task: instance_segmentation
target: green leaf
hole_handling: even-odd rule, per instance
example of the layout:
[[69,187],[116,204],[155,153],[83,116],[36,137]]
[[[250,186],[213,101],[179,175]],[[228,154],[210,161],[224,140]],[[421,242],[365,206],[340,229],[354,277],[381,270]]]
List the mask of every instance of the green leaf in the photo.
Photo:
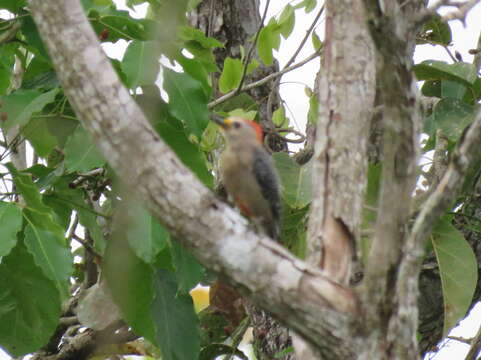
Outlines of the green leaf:
[[108,7],[102,6],[99,7],[95,6],[89,10],[89,18],[94,29],[99,37],[103,34],[108,35],[104,40],[115,43],[120,39],[129,40],[139,40],[143,41],[150,40],[154,40],[155,32],[150,31],[155,29],[155,24],[153,21],[146,19],[135,19],[131,17],[128,11],[115,9],[113,6]]
[[127,79],[127,86],[130,88],[135,88],[138,86],[155,84],[160,68],[160,54],[158,46],[155,41],[145,41],[133,40],[128,46],[124,55],[121,68]]
[[444,334],[446,335],[450,329],[456,325],[458,321],[464,317],[470,306],[476,286],[477,280],[477,261],[472,249],[461,233],[451,223],[449,217],[444,217],[438,223],[433,230],[432,239],[432,243],[437,259],[439,267],[443,291],[444,307],[445,311],[444,318]]
[[15,61],[15,53],[18,49],[18,44],[14,43],[7,43],[0,46],[0,95],[4,95],[8,89],[10,85],[14,67]]
[[190,132],[200,139],[203,132],[209,121],[209,112],[207,106],[207,99],[200,83],[187,74],[175,72],[167,68],[163,68],[164,82],[164,87],[169,97],[169,112],[175,117],[181,120]]
[[72,263],[73,261],[70,251],[66,246],[63,237],[59,238],[57,233],[44,229],[38,227],[31,221],[32,213],[25,216],[29,223],[25,229],[25,245],[34,258],[36,265],[41,268],[43,272],[48,278],[54,282],[56,287],[63,296],[68,296],[69,278],[73,271]]
[[48,342],[56,328],[61,310],[61,304],[58,291],[54,285],[35,264],[33,259],[21,242],[2,261],[0,265],[0,309],[0,346],[8,351],[10,355],[16,357],[35,351]]
[[427,22],[424,25],[420,35],[419,35],[417,40],[417,44],[423,44],[427,43],[443,45],[447,46],[451,44],[452,38],[451,30],[448,23],[443,21],[439,15],[435,15]]
[[257,48],[259,56],[263,63],[268,66],[272,65],[273,61],[273,55],[272,53],[273,49],[278,49],[280,44],[280,33],[278,24],[272,18],[268,25],[262,28],[259,34],[257,44]]
[[22,133],[32,145],[36,152],[40,157],[47,157],[51,152],[57,145],[57,138],[50,133],[48,125],[46,118],[33,117],[30,120],[22,130]]
[[451,80],[465,85],[469,87],[473,86],[477,78],[477,73],[476,68],[472,64],[460,62],[457,62],[453,64],[448,64],[442,61],[428,60],[414,66],[413,69],[418,80]]
[[154,126],[156,130],[167,144],[172,148],[186,166],[209,188],[213,188],[214,181],[212,174],[208,169],[206,165],[206,160],[199,147],[190,142],[185,133],[179,120],[172,118],[168,114],[169,118],[167,122],[166,120],[154,122]]
[[303,1],[295,6],[294,5],[294,9],[305,8],[305,12],[308,13],[310,13],[317,5],[317,0],[303,0]]
[[194,41],[199,43],[203,47],[208,49],[220,47],[224,47],[221,42],[216,39],[211,37],[207,37],[204,32],[198,29],[192,27],[186,26],[182,26],[179,36],[184,41]]
[[37,27],[31,16],[27,16],[22,19],[22,33],[24,34],[28,44],[33,48],[33,50],[37,55],[42,56],[44,60],[50,62],[50,58],[48,53],[38,32]]
[[434,134],[437,129],[441,129],[444,135],[448,137],[448,139],[454,142],[458,140],[465,128],[473,121],[475,114],[475,110],[473,106],[468,105],[457,99],[450,98],[446,98],[441,100],[434,106],[433,113],[434,127],[432,135]]
[[119,306],[124,319],[133,329],[136,334],[144,337],[150,341],[155,343],[155,328],[151,312],[151,306],[154,298],[153,279],[153,268],[138,258],[130,247],[124,231],[124,227],[116,225],[110,238],[105,251],[103,262],[103,272],[115,303]]
[[94,168],[100,167],[105,164],[105,160],[96,148],[92,141],[90,134],[81,126],[78,126],[73,134],[65,144],[65,162],[66,170],[70,172],[77,171],[82,172],[86,172]]
[[46,213],[50,213],[51,209],[43,203],[41,194],[29,175],[21,173],[10,163],[5,165],[12,175],[16,189],[20,192],[28,207],[40,212]]
[[314,32],[313,31],[311,38],[314,50],[317,51],[318,51],[323,48],[323,43],[320,39],[318,35]]
[[440,98],[442,97],[441,92],[441,80],[428,80],[426,81],[425,81],[421,89],[421,93],[425,96],[432,97],[436,97]]
[[199,284],[204,274],[204,269],[192,255],[182,247],[178,240],[173,240],[171,243],[171,252],[173,256],[173,263],[176,270],[175,273],[178,285],[178,291],[185,294]]
[[287,4],[283,10],[278,20],[278,23],[280,27],[280,32],[284,39],[286,39],[291,34],[295,24],[295,15],[294,8],[289,4]]
[[[106,241],[103,235],[103,232],[97,220],[97,216],[93,212],[89,211],[90,209],[81,208],[74,205],[77,210],[79,217],[79,223],[83,226],[88,230],[90,235],[93,240],[95,249],[99,254],[103,254],[105,250],[106,245]],[[83,204],[86,206],[88,204]]]
[[467,89],[466,86],[457,82],[452,81],[448,80],[441,80],[441,98],[452,98],[461,100],[465,94]]
[[0,9],[5,9],[15,14],[19,12],[19,11],[22,7],[26,6],[26,0],[4,0],[0,1]]
[[210,83],[210,73],[207,68],[203,63],[203,62],[196,59],[189,59],[182,55],[181,55],[176,58],[177,62],[182,66],[183,70],[191,76],[196,80],[200,82],[204,91],[206,98],[210,98],[212,91]]
[[17,242],[17,232],[21,231],[22,221],[22,214],[20,208],[15,204],[1,201],[0,204],[0,257],[8,255]]
[[241,117],[245,119],[252,120],[254,120],[257,114],[257,111],[253,110],[249,111],[247,111],[241,108],[237,108],[239,109],[234,109],[228,112],[228,116],[232,116]]
[[177,293],[177,284],[172,274],[165,270],[157,270],[154,281],[154,285],[156,296],[152,305],[154,321],[157,327],[156,338],[158,344],[161,351],[163,360],[187,360],[198,359],[200,348],[200,341],[198,319],[195,312],[192,299],[189,295]]
[[278,127],[281,128],[287,127],[289,124],[289,120],[285,115],[285,110],[283,106],[281,106],[273,112],[272,119],[273,123]]
[[53,102],[57,93],[60,89],[56,88],[45,93],[34,90],[23,90],[21,89],[15,92],[1,98],[2,105],[2,112],[6,113],[7,119],[1,127],[5,130],[9,130],[12,126],[17,125],[22,126],[26,124],[34,113],[39,112],[48,104]]
[[243,62],[239,59],[234,59],[227,56],[224,60],[224,64],[222,73],[219,79],[219,88],[222,93],[226,93],[238,87],[240,83],[242,75],[243,67]]
[[281,180],[283,189],[283,198],[292,208],[302,208],[309,204],[312,197],[311,174],[311,162],[308,163],[302,166],[299,165],[285,153],[276,153],[272,155]]
[[25,89],[48,90],[59,87],[59,81],[57,76],[53,68],[51,63],[50,63],[40,56],[35,56],[29,63],[22,79],[22,88]]
[[307,245],[306,241],[307,221],[309,206],[299,209],[295,208],[291,208],[288,204],[284,203],[283,206],[281,235],[281,243],[290,250],[293,254],[302,259],[304,259],[306,255],[306,249]]
[[309,97],[309,105],[308,118],[308,122],[311,124],[316,124],[318,119],[319,113],[319,104],[317,94],[311,94],[313,95]]
[[138,204],[130,200],[127,211],[130,222],[125,226],[126,236],[131,247],[137,256],[145,262],[149,264],[154,264],[158,254],[167,244],[167,239],[170,237],[168,231],[162,226],[144,209]]

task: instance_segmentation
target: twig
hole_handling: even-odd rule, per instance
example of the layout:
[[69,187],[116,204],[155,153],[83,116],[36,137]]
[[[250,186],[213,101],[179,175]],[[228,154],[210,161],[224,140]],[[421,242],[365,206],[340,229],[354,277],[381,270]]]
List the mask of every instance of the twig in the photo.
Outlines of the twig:
[[477,332],[477,334],[473,337],[475,338],[470,339],[470,344],[471,346],[467,355],[466,356],[465,360],[475,360],[480,352],[481,348],[481,328],[480,326]]
[[267,0],[262,18],[254,39],[247,53],[245,58],[243,70],[240,82],[238,87],[236,90],[237,93],[241,93],[243,85],[246,77],[248,65],[249,65],[251,58],[259,37],[259,35],[261,31],[264,26],[264,22],[266,18],[268,9],[271,0]]
[[93,246],[84,239],[81,238],[77,235],[76,234],[72,234],[72,239],[76,240],[78,242],[88,251],[93,255],[99,259],[103,258],[102,257],[94,248]]
[[288,61],[284,67],[284,69],[290,66],[295,60],[305,44],[321,16],[324,11],[324,5],[322,5],[318,13],[311,24],[306,33],[295,52],[292,56]]
[[75,188],[83,182],[90,177],[94,177],[98,175],[100,175],[104,172],[104,168],[98,168],[82,174],[79,174],[77,178],[72,181],[69,185],[69,187],[74,188]]
[[478,111],[474,121],[465,132],[453,154],[452,159],[444,175],[432,194],[428,197],[415,221],[411,232],[407,242],[408,250],[412,252],[413,260],[418,262],[422,255],[424,242],[438,219],[455,198],[469,167],[480,155],[479,150],[481,143],[481,111]]
[[464,343],[470,345],[471,345],[473,339],[466,338],[455,336],[447,336],[447,339],[453,340]]
[[212,108],[232,98],[237,95],[241,92],[244,92],[256,87],[260,86],[288,72],[298,68],[302,66],[320,55],[320,51],[318,51],[298,63],[287,68],[281,70],[275,73],[273,73],[259,80],[244,86],[240,91],[234,90],[224,95],[213,101],[208,104],[208,108]]
[[452,60],[452,61],[456,63],[457,62],[459,61],[454,57],[454,56],[446,45],[443,45],[444,50],[445,49],[449,56]]
[[13,39],[15,36],[17,32],[21,27],[21,22],[14,22],[9,29],[4,32],[4,33],[0,35],[0,44],[6,43]]
[[[294,53],[285,65],[283,70],[289,67],[295,60],[309,38],[310,35],[316,25],[324,10],[324,4],[319,11],[311,24],[302,40]],[[271,91],[270,91],[267,103],[267,108],[269,120],[272,116],[271,112],[272,106],[273,95],[275,90],[279,88],[281,78],[279,77],[273,86]]]
[[[284,141],[292,143],[302,143],[305,141],[306,137],[306,136],[299,131],[296,130],[292,128],[285,128],[283,129],[276,129],[274,133],[276,133],[277,136],[281,137]],[[286,137],[282,135],[279,134],[282,132],[292,133],[299,137],[296,139],[289,139]]]
[[69,229],[66,235],[66,239],[70,240],[75,232],[76,229],[79,223],[78,213],[76,211],[73,219],[72,224]]
[[443,16],[442,15],[442,20],[447,21],[458,19],[464,22],[467,14],[480,0],[472,0],[462,3],[455,3],[458,5],[454,5],[456,4],[452,2],[450,6],[454,6],[458,7],[458,9]]
[[[479,72],[481,64],[481,30],[480,33],[478,37],[477,47],[474,52],[474,56],[473,63],[476,69],[476,72]],[[470,52],[471,54],[471,49]]]
[[465,16],[480,0],[470,0],[465,2],[461,2],[445,0],[438,0],[419,14],[414,20],[414,24],[419,25],[425,22],[432,16],[437,14],[437,11],[440,7],[445,6],[457,7],[458,9],[443,16],[440,18],[444,21],[448,21],[457,19],[464,22]]

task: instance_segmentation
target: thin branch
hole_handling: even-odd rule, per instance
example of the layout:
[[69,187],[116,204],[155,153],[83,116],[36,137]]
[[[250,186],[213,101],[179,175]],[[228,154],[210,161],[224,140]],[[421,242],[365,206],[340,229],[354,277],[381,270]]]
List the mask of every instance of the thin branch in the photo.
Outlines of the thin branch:
[[75,188],[86,180],[86,179],[100,175],[101,175],[105,172],[104,168],[97,168],[85,173],[83,173],[78,175],[78,177],[71,182],[69,183],[69,187],[74,188]]
[[320,55],[320,51],[318,51],[298,63],[287,68],[285,68],[275,73],[273,73],[259,80],[249,84],[243,87],[240,91],[234,90],[224,95],[213,101],[208,104],[208,108],[213,108],[218,105],[234,97],[240,93],[240,92],[244,92],[256,87],[263,85],[268,82],[288,72],[298,68],[302,66],[312,60],[316,58]]
[[[474,51],[474,56],[473,63],[476,69],[477,74],[478,73],[480,69],[481,63],[481,30],[478,37],[477,47]],[[471,49],[470,52],[471,54]]]
[[[310,35],[316,25],[324,10],[324,4],[319,11],[311,24],[302,40],[294,53],[285,65],[281,71],[289,67],[293,63],[304,46]],[[281,78],[280,76],[274,84],[273,83],[272,89],[269,94],[267,103],[268,115],[269,120],[272,116],[272,106],[273,96],[278,88],[280,83]]]
[[466,338],[455,336],[447,336],[447,339],[453,340],[466,344],[471,345],[473,339],[471,338]]
[[283,69],[287,68],[293,63],[304,46],[309,37],[321,16],[324,11],[324,5],[322,5],[319,11],[308,29],[304,37],[300,43],[296,50],[292,56],[285,65]]
[[471,346],[467,355],[466,356],[465,360],[476,360],[481,350],[481,325],[478,330],[476,335],[471,339],[470,344]]
[[0,36],[0,44],[3,44],[8,42],[14,38],[17,32],[21,27],[22,25],[20,21],[18,21],[13,23],[12,23],[11,27],[3,33]]
[[458,62],[458,61],[452,53],[448,47],[449,46],[443,45],[443,47],[448,54],[450,58],[451,58],[454,63]]
[[248,66],[252,57],[253,52],[255,48],[261,31],[264,26],[264,22],[266,18],[268,9],[269,8],[270,0],[267,0],[266,3],[263,15],[259,26],[252,44],[251,45],[245,58],[244,65],[240,82],[238,87],[236,90],[237,93],[241,93],[243,85],[246,77],[247,71]]
[[70,240],[75,232],[79,222],[78,212],[75,212],[74,218],[70,227],[66,235],[66,239]]
[[480,0],[472,0],[462,3],[453,3],[449,6],[454,6],[458,7],[458,9],[443,16],[442,15],[442,20],[446,21],[455,20],[455,19],[460,20],[464,23],[466,15],[472,8],[478,4]]
[[97,252],[93,246],[84,239],[75,234],[72,234],[72,239],[73,239],[78,242],[88,251],[97,258],[100,259],[103,257]]
[[423,23],[436,14],[440,7],[445,6],[457,7],[457,10],[451,12],[441,17],[442,21],[459,20],[464,21],[467,14],[480,0],[470,0],[465,2],[461,2],[445,0],[438,0],[430,6],[423,11],[418,14],[414,20],[414,23],[418,25]]

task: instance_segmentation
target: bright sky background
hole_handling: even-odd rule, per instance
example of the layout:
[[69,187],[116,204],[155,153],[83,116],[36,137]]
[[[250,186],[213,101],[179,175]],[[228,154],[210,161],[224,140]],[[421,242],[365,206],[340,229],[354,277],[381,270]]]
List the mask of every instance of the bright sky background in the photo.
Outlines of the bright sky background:
[[[286,101],[287,107],[286,115],[291,118],[293,126],[304,132],[308,109],[308,100],[304,93],[305,86],[313,87],[314,78],[319,68],[319,60],[314,60],[299,69],[293,71],[283,76],[280,89],[282,98]],[[472,63],[472,55],[468,54],[468,50],[476,47],[481,28],[481,4],[478,4],[469,14],[466,27],[459,21],[450,22],[453,35],[453,44],[451,48],[452,54],[456,49],[462,56],[464,61]],[[297,47],[318,11],[319,7],[308,14],[304,14],[303,10],[296,11],[296,25],[293,33],[287,40],[282,42],[280,50],[276,55],[281,67],[285,64],[295,51]],[[461,322],[460,326],[452,331],[451,335],[460,336],[467,338],[474,337],[481,323],[481,306],[478,302],[468,318]],[[435,356],[426,358],[436,360],[448,360],[465,359],[469,346],[455,341],[449,340]],[[452,62],[443,48],[429,45],[417,46],[415,53],[415,64],[427,59],[442,60]],[[121,59],[128,42],[120,40],[115,44],[107,44],[103,47],[111,57]],[[293,0],[277,0],[270,3],[267,19],[275,15],[279,15],[285,5]],[[297,62],[312,54],[314,50],[310,39],[298,56]],[[316,28],[316,33],[323,39],[323,17]],[[138,17],[146,13],[146,5],[136,7]],[[122,8],[126,9],[125,0],[113,0]],[[0,360],[6,360],[11,358],[0,350]],[[264,12],[265,0],[261,0],[261,12]],[[449,8],[443,8],[441,13],[449,12]],[[352,61],[356,60],[355,53]]]

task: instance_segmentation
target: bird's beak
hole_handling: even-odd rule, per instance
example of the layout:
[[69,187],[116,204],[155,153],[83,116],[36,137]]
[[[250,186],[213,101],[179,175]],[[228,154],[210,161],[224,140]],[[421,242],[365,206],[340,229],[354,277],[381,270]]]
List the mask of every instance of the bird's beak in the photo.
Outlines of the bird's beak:
[[217,124],[223,129],[226,129],[230,127],[231,122],[229,119],[229,118],[224,119],[224,118],[218,115],[214,114],[212,114],[211,117],[212,121],[213,121]]

